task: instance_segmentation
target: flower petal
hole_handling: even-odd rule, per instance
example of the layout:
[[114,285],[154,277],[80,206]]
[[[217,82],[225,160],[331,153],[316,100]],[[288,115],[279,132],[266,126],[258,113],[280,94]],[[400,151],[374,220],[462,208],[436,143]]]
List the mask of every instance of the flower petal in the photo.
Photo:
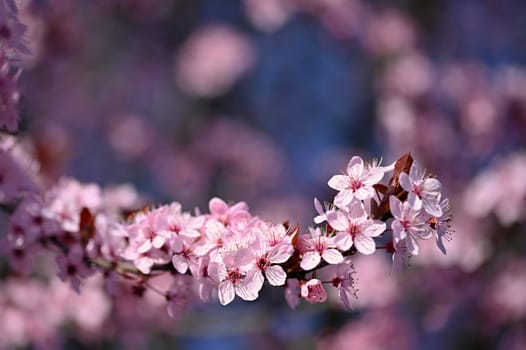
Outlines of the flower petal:
[[362,158],[358,156],[353,156],[355,157],[352,157],[347,166],[347,173],[350,175],[354,175],[357,177],[361,177],[364,167],[364,163]]
[[265,275],[269,283],[274,286],[280,286],[284,285],[287,277],[287,275],[281,266],[277,265],[272,265],[265,269]]
[[410,192],[412,191],[412,184],[409,175],[403,172],[399,175],[399,182],[402,187],[405,191]]
[[331,177],[331,178],[328,182],[328,186],[334,189],[341,191],[347,189],[349,186],[349,177],[344,175],[335,175]]
[[314,251],[309,251],[303,255],[302,262],[301,260],[300,266],[302,269],[307,271],[312,269],[316,267],[320,262],[321,258],[319,253]]
[[346,231],[349,226],[349,222],[345,214],[342,212],[338,210],[334,210],[327,213],[327,221],[331,227],[338,231]]
[[355,237],[354,242],[356,249],[361,253],[367,255],[373,254],[374,253],[376,248],[374,240],[370,237],[368,237],[364,235],[359,235]]
[[219,300],[222,305],[226,305],[230,303],[234,299],[235,295],[233,283],[228,280],[224,280],[226,281],[221,282],[218,287],[218,294]]
[[327,262],[330,264],[337,264],[342,262],[344,258],[340,251],[336,249],[326,249],[322,254],[322,258]]

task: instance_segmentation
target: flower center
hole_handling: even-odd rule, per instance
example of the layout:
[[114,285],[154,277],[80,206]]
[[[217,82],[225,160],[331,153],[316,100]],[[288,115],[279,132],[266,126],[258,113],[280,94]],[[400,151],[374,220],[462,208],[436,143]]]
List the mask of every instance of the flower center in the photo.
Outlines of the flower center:
[[411,226],[411,221],[406,219],[404,219],[400,221],[404,230],[408,230],[412,225]]
[[336,278],[333,278],[332,283],[333,286],[335,287],[339,287],[341,283],[342,280],[338,277],[334,277]]
[[353,238],[358,235],[361,231],[361,229],[359,225],[351,224],[348,230],[348,232]]
[[352,178],[350,182],[349,187],[351,190],[355,191],[361,188],[363,185],[362,181],[360,179],[356,179]]
[[239,271],[240,270],[236,268],[228,271],[227,276],[228,280],[229,280],[233,283],[234,283],[244,278],[243,274]]
[[422,186],[415,184],[414,183],[412,190],[419,198],[422,198],[423,194],[423,190]]
[[269,262],[268,261],[265,257],[261,257],[258,261],[257,263],[257,267],[261,270],[263,270],[269,266]]

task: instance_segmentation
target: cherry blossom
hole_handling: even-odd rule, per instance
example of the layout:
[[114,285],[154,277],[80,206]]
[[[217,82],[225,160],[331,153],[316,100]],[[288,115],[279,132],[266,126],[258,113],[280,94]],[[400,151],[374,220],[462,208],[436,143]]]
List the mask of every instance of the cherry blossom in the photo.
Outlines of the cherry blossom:
[[280,286],[285,284],[287,275],[281,266],[277,265],[285,262],[290,258],[294,251],[292,244],[287,245],[283,244],[272,247],[267,244],[261,237],[257,236],[255,240],[248,249],[248,254],[252,254],[251,258],[255,271],[256,269],[255,276],[260,290],[264,282],[263,275],[264,274],[269,283],[274,286]]
[[334,175],[328,182],[328,186],[339,191],[334,200],[334,204],[339,207],[343,207],[349,204],[355,198],[361,200],[365,200],[373,197],[375,193],[374,190],[373,185],[379,182],[384,177],[384,170],[379,167],[369,167],[365,165],[363,159],[357,156],[353,156],[347,166],[347,175]]
[[327,218],[328,222],[333,228],[339,232],[334,239],[339,249],[344,251],[350,249],[354,244],[356,248],[360,253],[369,255],[374,253],[375,249],[375,244],[373,238],[382,234],[386,228],[386,224],[378,220],[370,220],[361,202],[357,201],[353,201],[349,206],[348,211],[342,211],[338,210],[332,211],[327,214]]
[[408,202],[415,210],[419,210],[422,208],[429,214],[438,217],[442,216],[442,209],[440,205],[441,190],[442,188],[441,184],[437,179],[429,177],[425,178],[423,172],[421,172],[415,163],[413,163],[410,170],[409,174],[401,173],[399,178],[400,184],[408,193]]
[[258,296],[259,288],[258,290],[259,284],[256,278],[256,270],[251,268],[246,265],[242,266],[237,265],[232,256],[229,256],[225,258],[226,262],[220,261],[214,261],[209,264],[208,269],[208,273],[213,281],[217,284],[219,300],[222,305],[226,305],[233,301],[235,295],[237,295],[244,300],[250,301],[255,300]]
[[333,238],[327,236],[322,234],[320,228],[314,228],[316,229],[309,228],[310,234],[308,238],[307,235],[302,235],[300,239],[303,247],[303,256],[300,264],[301,268],[308,271],[318,266],[322,258],[329,264],[335,264],[340,263],[343,259],[343,255],[336,248],[336,244]]
[[86,265],[84,252],[81,246],[75,245],[70,250],[66,256],[63,255],[57,256],[57,262],[59,269],[58,277],[65,282],[69,280],[73,289],[78,293],[80,293],[80,286],[83,279],[93,274],[93,271]]
[[406,241],[408,251],[414,255],[418,255],[419,250],[418,239],[426,239],[432,236],[429,232],[425,230],[425,222],[422,220],[420,211],[415,210],[408,202],[402,202],[394,196],[390,196],[389,200],[391,212],[395,219],[392,223],[391,226],[393,233],[395,246],[402,240]]

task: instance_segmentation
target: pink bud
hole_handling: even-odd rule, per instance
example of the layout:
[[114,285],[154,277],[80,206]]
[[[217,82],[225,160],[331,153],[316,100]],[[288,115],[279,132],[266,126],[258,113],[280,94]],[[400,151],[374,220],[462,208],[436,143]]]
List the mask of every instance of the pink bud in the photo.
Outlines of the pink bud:
[[326,301],[327,297],[327,293],[324,288],[321,281],[317,279],[311,279],[306,283],[301,286],[301,296],[307,300],[310,304],[318,303]]

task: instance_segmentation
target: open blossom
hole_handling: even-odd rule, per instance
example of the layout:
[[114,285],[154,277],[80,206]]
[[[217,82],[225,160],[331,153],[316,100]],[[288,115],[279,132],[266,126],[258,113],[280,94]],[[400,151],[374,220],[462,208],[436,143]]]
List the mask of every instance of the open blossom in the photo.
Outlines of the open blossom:
[[452,215],[450,211],[451,207],[448,199],[446,198],[441,201],[440,205],[443,213],[440,217],[436,217],[432,216],[427,220],[427,229],[434,235],[436,240],[436,244],[443,254],[446,254],[446,249],[443,240],[444,238],[449,241],[452,239],[451,235],[453,231],[451,228]]
[[347,165],[347,175],[334,175],[328,182],[328,186],[339,191],[334,200],[334,204],[339,207],[347,206],[354,198],[361,200],[365,200],[373,197],[375,192],[374,191],[373,185],[381,181],[384,175],[384,168],[374,166],[370,167],[365,166],[362,157],[354,156]]
[[213,281],[217,284],[219,301],[222,305],[226,305],[233,301],[235,295],[237,295],[244,300],[250,301],[255,300],[258,296],[260,288],[259,284],[256,279],[256,270],[247,265],[240,266],[232,255],[227,255],[223,260],[213,261],[208,265],[208,273]]
[[175,268],[178,272],[182,274],[186,273],[189,268],[194,276],[197,276],[197,272],[199,268],[199,262],[201,254],[200,255],[199,249],[196,253],[196,246],[195,239],[182,236],[178,236],[173,239],[171,247],[174,254],[172,258],[172,262]]
[[431,235],[425,228],[425,222],[422,220],[420,211],[415,210],[408,202],[402,202],[394,196],[390,196],[390,208],[395,220],[392,222],[391,227],[393,232],[394,244],[397,245],[402,240],[406,240],[407,248],[410,253],[417,256],[419,251],[418,239],[428,239]]
[[332,211],[327,214],[327,218],[328,222],[338,233],[334,239],[339,249],[344,251],[350,249],[353,244],[360,253],[369,255],[374,253],[376,247],[373,238],[382,234],[386,228],[386,224],[378,220],[369,219],[367,214],[361,202],[355,200],[349,207],[347,212],[339,210]]
[[192,238],[196,238],[201,235],[200,230],[203,225],[205,220],[203,216],[194,217],[188,213],[182,212],[182,208],[180,204],[175,202],[167,206],[162,207],[163,212],[158,219],[162,222],[159,223],[163,236],[170,237],[174,235],[180,235]]
[[353,277],[355,272],[354,267],[350,258],[346,258],[342,263],[328,266],[319,271],[318,277],[322,279],[326,282],[330,282],[333,287],[337,288],[339,299],[348,310],[352,309],[352,300],[356,298],[356,294],[355,281]]
[[76,246],[71,247],[67,255],[61,255],[56,258],[59,269],[58,275],[61,280],[65,281],[69,280],[73,289],[79,293],[80,293],[80,289],[81,281],[87,277],[88,277],[94,272],[86,264],[84,260],[85,256],[82,247],[78,245],[74,245]]
[[313,269],[320,264],[322,257],[328,264],[337,264],[343,261],[343,256],[340,251],[336,249],[336,245],[333,238],[327,236],[322,234],[320,228],[314,228],[316,229],[309,228],[310,232],[310,235],[302,235],[300,238],[304,250],[302,259],[300,264],[301,268],[307,271]]
[[410,170],[409,174],[401,173],[399,177],[399,181],[402,188],[408,192],[408,203],[416,210],[424,209],[427,213],[436,217],[442,216],[442,209],[440,205],[441,193],[442,187],[440,182],[436,179],[429,177],[425,178],[424,173],[420,171],[415,163],[413,163]]
[[252,245],[248,248],[246,252],[251,255],[250,259],[256,272],[254,274],[260,289],[264,283],[263,273],[271,285],[276,286],[284,285],[287,277],[287,275],[281,266],[277,265],[278,264],[286,262],[294,252],[292,244],[284,245],[286,244],[271,247],[260,237],[258,235]]
[[210,200],[209,205],[210,215],[217,220],[226,225],[232,224],[239,220],[243,220],[248,218],[251,216],[248,210],[248,205],[244,202],[239,202],[231,206],[229,206],[226,202],[219,198],[215,197]]
[[305,283],[301,285],[301,296],[311,304],[323,302],[327,300],[327,293],[322,283],[319,279],[311,279]]

